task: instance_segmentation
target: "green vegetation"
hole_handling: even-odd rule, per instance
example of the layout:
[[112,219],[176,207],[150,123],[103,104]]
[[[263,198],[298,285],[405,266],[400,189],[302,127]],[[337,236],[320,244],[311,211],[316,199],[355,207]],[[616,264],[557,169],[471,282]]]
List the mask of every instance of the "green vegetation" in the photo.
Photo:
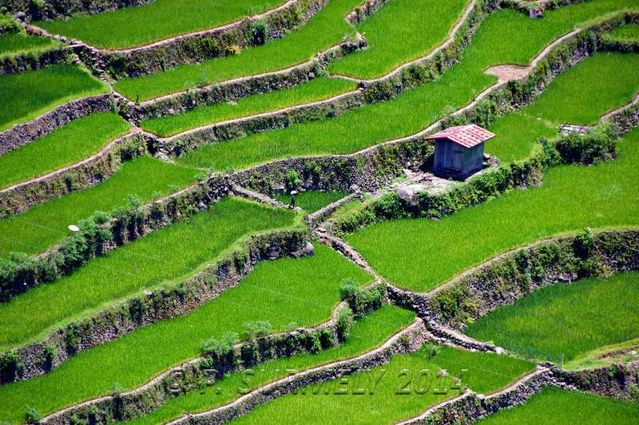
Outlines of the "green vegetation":
[[145,203],[195,183],[194,170],[169,164],[149,157],[144,156],[125,163],[113,176],[94,187],[82,191],[71,193],[65,196],[33,207],[25,213],[0,220],[0,256],[6,256],[11,252],[24,252],[30,254],[36,254],[45,250],[69,234],[67,227],[91,216],[96,210],[109,212],[119,207],[125,206],[129,197],[136,197]]
[[639,360],[639,338],[617,344],[613,344],[600,347],[583,354],[578,355],[572,360],[563,365],[564,369],[571,369],[573,370],[606,367],[616,363],[626,363]]
[[471,44],[465,51],[462,61],[446,72],[437,80],[405,92],[393,100],[364,106],[350,111],[334,119],[293,125],[289,128],[251,135],[245,138],[204,146],[186,155],[181,161],[200,167],[224,170],[230,167],[238,169],[276,159],[294,156],[325,154],[344,154],[359,150],[378,143],[418,132],[436,121],[450,107],[458,108],[470,102],[477,94],[496,81],[495,77],[484,74],[484,70],[491,66],[505,63],[526,64],[550,42],[569,30],[578,22],[583,22],[610,11],[628,7],[628,2],[621,0],[603,0],[594,2],[585,2],[547,12],[544,19],[534,20],[519,12],[511,10],[500,10],[491,14],[479,28]]
[[639,424],[639,408],[636,404],[612,399],[581,392],[571,392],[553,388],[546,388],[540,393],[535,395],[526,403],[513,409],[504,410],[479,422],[480,425],[505,425],[509,424],[532,425],[543,424],[568,425],[577,423],[583,425],[596,425]]
[[278,40],[268,42],[264,45],[248,49],[236,55],[212,59],[198,64],[183,65],[167,71],[137,78],[119,80],[115,86],[116,90],[132,99],[145,100],[195,87],[241,77],[279,70],[307,61],[319,52],[338,44],[345,36],[354,32],[351,26],[345,20],[345,16],[362,2],[359,0],[330,0],[306,25]]
[[639,338],[639,315],[635,314],[639,300],[639,272],[630,272],[615,275],[607,279],[599,278],[585,279],[570,285],[557,285],[541,289],[515,302],[515,304],[501,307],[492,313],[479,319],[467,328],[466,333],[475,338],[486,341],[490,340],[509,350],[529,358],[549,360],[559,363],[572,360],[579,355],[600,347]]
[[37,25],[52,33],[64,35],[68,37],[81,40],[88,44],[103,48],[114,49],[132,48],[186,33],[217,27],[240,19],[245,16],[255,15],[281,4],[283,0],[240,0],[211,2],[206,0],[157,0],[147,5],[116,10],[93,15],[79,15],[71,18],[37,22]]
[[0,188],[46,174],[68,165],[74,164],[98,151],[109,142],[126,133],[131,126],[115,113],[97,113],[76,120],[64,126],[45,136],[6,154],[0,156]]
[[340,79],[318,78],[306,83],[300,84],[291,88],[276,91],[242,98],[232,103],[220,103],[209,106],[200,106],[179,115],[170,115],[159,118],[148,119],[141,122],[141,127],[162,137],[172,136],[190,129],[219,122],[277,110],[315,101],[324,100],[352,90],[356,89],[356,83]]
[[[450,348],[430,345],[415,353],[394,356],[388,364],[349,377],[345,385],[341,379],[311,386],[294,394],[283,396],[234,421],[235,424],[260,424],[277,423],[284,416],[289,424],[308,424],[320,417],[323,424],[391,424],[420,414],[430,406],[459,394],[460,388],[453,388],[455,377],[461,377],[462,385],[481,393],[493,392],[506,386],[534,367],[531,363],[492,354],[462,351]],[[448,372],[447,376],[439,378],[442,368]],[[468,371],[462,374],[462,368]]]
[[[348,195],[348,192],[340,191],[307,191],[303,192],[299,192],[295,199],[295,206],[300,208],[309,213],[314,212]],[[280,195],[275,195],[274,198],[288,205],[290,202],[290,195],[286,194],[282,194]]]
[[66,102],[82,97],[105,92],[106,88],[102,83],[92,77],[87,71],[72,65],[53,65],[38,70],[0,76],[0,92],[3,100],[0,104],[0,131],[8,128],[13,124],[31,120]]
[[[74,273],[50,284],[42,285],[0,305],[0,346],[3,350],[10,346],[15,346],[33,338],[83,312],[103,307],[111,301],[122,298],[140,290],[152,288],[158,284],[192,272],[201,265],[210,261],[244,235],[258,231],[292,225],[294,215],[287,210],[268,208],[236,199],[226,199],[190,219],[155,231],[136,241],[91,261]],[[30,315],[35,311],[39,312],[37,316]]]
[[[365,228],[349,236],[348,241],[361,252],[375,270],[397,285],[419,291],[426,291],[439,285],[457,273],[511,248],[559,233],[579,230],[585,227],[598,228],[639,224],[639,194],[636,183],[639,177],[636,165],[639,161],[639,130],[633,130],[618,146],[618,160],[589,167],[571,165],[559,166],[548,170],[541,187],[511,192],[489,202],[462,211],[438,221],[423,219],[407,219],[385,222]],[[384,249],[379,249],[379,241],[384,241]]]
[[[607,112],[630,102],[639,90],[639,54],[604,53],[597,54],[558,76],[540,96],[530,105],[497,121],[491,129],[497,136],[486,144],[487,152],[494,154],[504,161],[520,160],[528,156],[539,137],[553,138],[560,124],[595,125],[601,116]],[[606,77],[613,75],[614,79]]]
[[[337,253],[324,246],[318,245],[314,256],[260,263],[238,286],[223,292],[220,296],[189,314],[141,328],[119,339],[78,354],[48,374],[26,381],[0,386],[0,421],[22,422],[27,404],[45,414],[75,402],[110,393],[115,386],[129,390],[146,382],[161,371],[199,355],[202,342],[212,337],[218,338],[226,332],[241,332],[246,321],[269,320],[275,332],[285,330],[294,322],[300,326],[311,326],[327,320],[339,299],[339,282],[346,277],[364,283],[371,278]],[[251,220],[258,218],[253,211]]]
[[409,311],[387,305],[355,322],[353,325],[349,339],[343,344],[316,354],[306,354],[270,361],[259,365],[249,371],[229,375],[209,386],[169,401],[160,408],[150,414],[136,420],[128,422],[129,425],[136,425],[164,423],[183,414],[209,410],[231,401],[239,396],[238,389],[251,390],[267,383],[287,376],[290,371],[301,371],[324,364],[342,360],[359,355],[374,348],[382,343],[398,331],[411,323],[415,316]]
[[621,40],[626,41],[639,41],[639,25],[635,24],[628,24],[615,29],[609,33],[610,37]]
[[59,43],[47,38],[42,38],[20,33],[8,33],[0,35],[0,56],[18,53],[18,52],[29,51],[39,49],[43,49],[57,46]]
[[345,75],[362,79],[372,79],[386,74],[401,65],[426,55],[444,41],[468,2],[464,0],[391,0],[367,20],[357,26],[358,31],[364,35],[368,43],[368,48],[330,64],[329,73]]

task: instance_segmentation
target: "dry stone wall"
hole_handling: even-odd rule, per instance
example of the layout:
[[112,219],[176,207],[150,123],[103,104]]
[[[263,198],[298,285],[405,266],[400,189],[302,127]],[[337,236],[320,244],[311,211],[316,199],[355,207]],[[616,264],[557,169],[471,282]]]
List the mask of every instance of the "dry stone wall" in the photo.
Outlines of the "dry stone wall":
[[0,7],[5,7],[11,14],[17,14],[21,17],[28,20],[53,19],[65,17],[75,14],[95,14],[105,11],[147,4],[156,0],[44,0],[40,1],[28,0],[0,0]]

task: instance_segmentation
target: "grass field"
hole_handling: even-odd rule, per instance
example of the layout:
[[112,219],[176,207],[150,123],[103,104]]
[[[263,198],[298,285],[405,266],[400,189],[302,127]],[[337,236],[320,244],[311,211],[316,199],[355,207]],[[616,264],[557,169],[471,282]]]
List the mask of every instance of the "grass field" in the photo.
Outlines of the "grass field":
[[130,129],[130,125],[116,114],[112,113],[97,113],[76,120],[64,126],[45,136],[6,154],[0,156],[0,188],[46,174],[68,165],[73,164],[88,157],[119,136],[124,134]]
[[[590,167],[576,166],[559,166],[548,171],[541,187],[512,192],[484,204],[463,210],[440,221],[424,219],[408,219],[384,222],[363,229],[349,236],[348,241],[360,251],[375,270],[399,286],[418,291],[428,291],[465,269],[488,259],[508,249],[559,233],[579,230],[585,227],[597,228],[639,224],[639,191],[636,182],[639,177],[639,130],[633,130],[618,146],[618,157],[616,161]],[[384,241],[384,249],[379,249],[379,241]]]
[[248,49],[237,55],[216,58],[197,64],[189,64],[180,66],[167,71],[137,78],[119,80],[115,86],[116,90],[132,99],[146,100],[163,95],[186,90],[186,89],[236,78],[254,75],[271,71],[277,71],[308,60],[319,52],[339,43],[345,35],[353,33],[353,29],[344,19],[347,14],[360,4],[362,0],[332,0],[304,26],[281,39],[268,42],[264,45]]
[[205,0],[158,0],[147,5],[116,10],[93,15],[79,15],[71,18],[37,22],[37,25],[52,33],[64,35],[68,37],[81,40],[88,44],[103,48],[114,49],[122,49],[135,47],[187,33],[217,27],[240,19],[245,16],[254,15],[284,3],[283,0],[230,0],[212,2]]
[[551,41],[573,28],[576,23],[586,21],[612,10],[628,7],[628,2],[620,0],[602,0],[595,2],[586,2],[547,12],[544,19],[532,20],[518,12],[510,10],[496,11],[482,24],[460,63],[454,66],[436,81],[405,92],[393,100],[357,108],[331,120],[312,122],[294,125],[286,129],[276,130],[202,147],[186,155],[181,161],[194,166],[224,170],[230,167],[242,168],[276,159],[297,156],[321,154],[343,154],[353,152],[381,142],[416,133],[436,121],[449,106],[457,108],[469,103],[477,94],[496,81],[495,77],[484,74],[484,70],[490,66],[505,63],[526,64]]
[[102,83],[95,79],[86,71],[72,65],[53,65],[38,70],[0,76],[0,92],[3,100],[0,104],[0,131],[7,129],[14,124],[31,120],[68,101],[86,96],[105,92],[106,88]]
[[620,27],[610,32],[610,36],[622,40],[639,40],[639,25],[635,24],[629,24]]
[[[212,261],[220,253],[231,246],[238,238],[253,232],[292,225],[294,214],[286,210],[269,208],[237,199],[226,199],[190,219],[155,231],[136,241],[89,262],[76,272],[53,283],[40,286],[0,305],[0,349],[4,351],[9,347],[23,343],[84,312],[106,306],[111,301],[125,297],[140,290],[150,288],[193,271],[203,264]],[[38,316],[32,316],[28,312],[39,311]]]
[[340,74],[362,79],[369,79],[381,77],[401,65],[424,56],[444,41],[450,30],[461,15],[468,1],[464,0],[391,0],[367,20],[357,26],[357,30],[367,38],[368,48],[332,63],[327,70],[332,74]]
[[[282,417],[286,417],[289,424],[309,424],[320,418],[323,424],[391,424],[417,415],[436,403],[460,394],[460,389],[450,389],[442,395],[436,392],[452,384],[452,377],[459,377],[462,369],[468,369],[461,377],[462,383],[480,393],[489,393],[506,386],[534,367],[531,363],[487,353],[461,351],[443,346],[438,354],[429,359],[424,349],[409,355],[395,355],[390,363],[349,377],[345,381],[341,379],[311,386],[297,393],[281,397],[232,422],[236,424],[261,424],[280,423]],[[436,379],[437,374],[444,368],[451,377]]]
[[[639,54],[598,53],[558,76],[532,104],[497,121],[491,129],[497,136],[486,144],[486,151],[496,155],[504,162],[523,159],[529,156],[539,137],[555,137],[559,124],[595,125],[602,115],[631,101],[639,91]],[[614,78],[604,78],[600,77],[614,74]]]
[[50,48],[58,45],[58,43],[49,38],[42,38],[20,33],[8,33],[0,35],[0,56],[10,55],[21,52]]
[[276,91],[242,98],[233,103],[218,103],[213,105],[197,107],[187,112],[177,115],[168,115],[161,118],[148,119],[141,122],[141,127],[162,137],[168,137],[200,126],[209,125],[223,121],[263,113],[316,101],[324,100],[355,89],[356,83],[340,79],[318,78],[306,83],[300,84],[291,88]]
[[533,396],[528,402],[521,406],[503,411],[476,423],[483,425],[505,425],[509,424],[532,425],[543,424],[568,425],[577,423],[583,425],[613,425],[624,424],[628,425],[639,424],[639,407],[636,403],[625,402],[581,392],[570,392],[554,388],[546,388],[540,393]]
[[[302,208],[305,212],[312,213],[348,195],[348,192],[338,191],[303,191],[296,195],[295,206]],[[290,202],[290,195],[286,194],[282,194],[280,195],[275,195],[274,198],[288,205]]]
[[467,328],[466,333],[475,338],[485,341],[493,341],[498,345],[528,358],[549,360],[559,364],[600,347],[624,342],[639,337],[639,315],[635,314],[639,305],[639,272],[629,272],[615,275],[609,278],[585,279],[570,285],[558,285],[541,289],[510,305],[499,308],[492,313],[479,319]]
[[289,259],[260,263],[237,287],[227,290],[215,299],[189,314],[141,328],[117,340],[78,354],[50,373],[27,381],[0,386],[0,420],[16,423],[23,420],[26,405],[34,406],[43,414],[75,402],[111,392],[115,385],[128,389],[141,385],[163,370],[199,355],[202,342],[212,337],[218,338],[227,331],[242,332],[244,322],[262,320],[270,321],[275,331],[285,330],[294,322],[300,326],[310,326],[327,320],[339,299],[339,286],[342,279],[351,278],[363,283],[371,278],[337,253],[319,244],[314,256],[297,259]]
[[410,324],[415,317],[413,313],[387,304],[379,310],[368,315],[354,323],[348,340],[343,344],[316,354],[306,354],[270,361],[259,365],[249,371],[231,374],[216,382],[212,385],[169,401],[160,408],[150,414],[135,420],[126,422],[130,425],[140,425],[164,423],[183,414],[209,410],[221,405],[227,403],[240,396],[239,390],[251,390],[272,381],[285,377],[292,371],[301,371],[324,364],[338,361],[353,357],[373,349],[381,344],[395,333]]
[[66,227],[88,217],[98,210],[108,212],[126,205],[128,196],[136,196],[144,202],[147,202],[178,190],[196,182],[194,170],[169,164],[165,162],[145,156],[123,164],[113,176],[94,187],[81,191],[68,194],[63,197],[35,206],[25,213],[0,220],[0,256],[5,256],[12,252],[24,252],[30,254],[40,253],[70,234]]

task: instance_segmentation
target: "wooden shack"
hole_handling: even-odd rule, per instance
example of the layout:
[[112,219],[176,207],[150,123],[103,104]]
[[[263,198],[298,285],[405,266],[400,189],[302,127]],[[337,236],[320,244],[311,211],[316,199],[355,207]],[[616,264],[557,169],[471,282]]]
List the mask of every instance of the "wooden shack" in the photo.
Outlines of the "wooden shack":
[[494,134],[474,124],[460,126],[447,128],[432,135],[427,137],[427,140],[434,140],[436,143],[435,147],[434,170],[435,174],[446,177],[452,177],[458,179],[464,179],[474,173],[482,169],[483,165],[484,151],[484,142],[494,137]]

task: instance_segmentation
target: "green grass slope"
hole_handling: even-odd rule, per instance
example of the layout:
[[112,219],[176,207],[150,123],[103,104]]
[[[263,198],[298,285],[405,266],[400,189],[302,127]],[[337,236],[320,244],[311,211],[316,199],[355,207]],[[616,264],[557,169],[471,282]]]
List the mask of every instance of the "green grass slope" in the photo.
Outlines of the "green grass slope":
[[[248,414],[230,423],[237,424],[280,424],[281,418],[286,417],[289,424],[305,424],[319,422],[323,424],[390,424],[419,415],[430,406],[459,394],[461,389],[452,389],[452,377],[461,377],[462,385],[481,393],[493,392],[509,384],[534,367],[531,363],[492,354],[461,351],[443,346],[438,354],[429,358],[425,349],[412,354],[394,356],[388,364],[349,377],[311,386],[294,394],[284,396],[257,408]],[[445,378],[436,377],[444,368],[449,376]]]
[[45,136],[19,148],[0,156],[0,188],[12,185],[56,170],[65,166],[71,165],[84,159],[97,152],[111,141],[124,134],[130,129],[130,125],[115,113],[97,113],[75,120]]
[[11,252],[24,252],[30,254],[40,253],[60,241],[69,234],[67,227],[89,217],[98,210],[108,212],[126,205],[128,197],[135,196],[143,202],[147,202],[178,190],[196,182],[194,170],[177,166],[145,156],[124,164],[112,177],[89,189],[71,193],[62,197],[33,207],[25,213],[0,220],[0,256],[6,256]]
[[544,288],[529,295],[511,305],[501,307],[492,313],[479,319],[467,328],[466,333],[471,336],[480,340],[491,341],[511,351],[530,358],[549,360],[560,364],[597,348],[613,344],[621,343],[639,337],[639,315],[635,314],[639,305],[639,272],[630,272],[615,275],[607,279],[599,278],[581,280],[570,285],[560,285]]
[[163,370],[199,355],[202,343],[211,337],[219,338],[227,331],[242,333],[245,321],[269,320],[275,331],[283,331],[293,322],[300,326],[310,326],[328,320],[339,299],[339,287],[341,279],[350,278],[363,283],[371,278],[337,253],[323,246],[316,246],[316,255],[299,259],[289,259],[260,263],[237,287],[227,290],[217,298],[189,314],[141,328],[117,340],[78,354],[50,373],[31,380],[0,386],[0,420],[15,423],[23,421],[26,406],[31,406],[45,414],[79,401],[110,393],[114,386],[130,389],[143,384]]
[[217,27],[238,20],[243,17],[257,14],[284,3],[284,0],[221,0],[213,2],[205,0],[157,0],[147,5],[125,8],[93,15],[79,15],[71,18],[37,22],[37,25],[52,33],[64,35],[101,48],[114,49],[132,48],[186,33]]

